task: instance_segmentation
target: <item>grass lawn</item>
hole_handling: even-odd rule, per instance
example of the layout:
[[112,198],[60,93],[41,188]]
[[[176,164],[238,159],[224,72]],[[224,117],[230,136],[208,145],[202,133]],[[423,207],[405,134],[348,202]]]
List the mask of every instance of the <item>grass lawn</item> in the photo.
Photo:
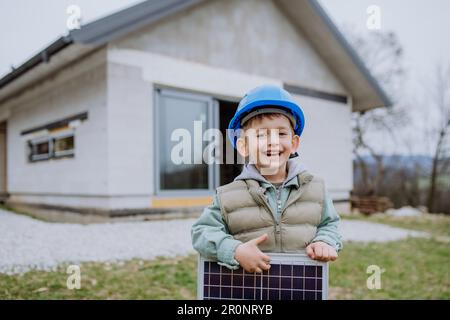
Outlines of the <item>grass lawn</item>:
[[[386,244],[365,244],[348,243],[337,262],[330,264],[330,299],[450,299],[450,277],[449,273],[450,255],[448,244],[429,239],[408,239]],[[66,286],[67,275],[63,266],[56,272],[32,271],[19,276],[0,275],[0,299],[167,299],[194,299],[196,287],[196,256],[192,255],[186,258],[172,259],[160,259],[153,261],[130,261],[118,264],[86,263],[81,265],[81,290],[69,290]],[[382,290],[369,290],[366,286],[366,268],[374,263],[386,271],[382,275]]]
[[134,260],[125,262],[113,263],[84,263],[80,265],[81,277],[81,289],[68,290],[66,284],[67,279],[66,266],[62,266],[55,272],[31,271],[24,274],[11,276],[0,274],[0,299],[194,299],[196,287],[196,267],[197,263],[196,256],[192,255],[186,258],[164,259],[159,259],[151,261]]
[[[330,265],[330,298],[335,299],[450,299],[450,275],[449,271],[450,261],[450,249],[449,244],[431,239],[410,238],[405,240],[395,242],[362,244],[348,243],[345,247],[338,261]],[[377,265],[384,271],[381,276],[381,290],[368,290],[366,284],[366,280],[369,275],[366,271],[369,265]]]
[[[347,243],[337,262],[330,264],[330,290],[329,295],[331,299],[450,299],[450,250],[449,243],[436,238],[428,239],[410,238],[405,240],[383,244],[377,243],[366,244],[356,243]],[[53,272],[33,271],[20,275],[11,276],[0,274],[0,299],[196,299],[196,269],[197,259],[195,254],[184,258],[169,259],[163,258],[152,261],[142,261],[136,260],[112,264],[102,263],[85,263],[81,265],[81,290],[69,290],[66,286],[67,275],[65,266],[61,266],[58,270]],[[450,224],[450,218],[441,217],[439,221],[424,221],[417,223],[408,220],[402,221],[388,220],[378,221],[375,216],[366,220],[387,223],[392,225],[427,231],[437,235],[448,236],[448,228]],[[366,270],[369,265],[376,265],[385,270],[381,277],[381,290],[368,290],[366,284],[367,275]]]

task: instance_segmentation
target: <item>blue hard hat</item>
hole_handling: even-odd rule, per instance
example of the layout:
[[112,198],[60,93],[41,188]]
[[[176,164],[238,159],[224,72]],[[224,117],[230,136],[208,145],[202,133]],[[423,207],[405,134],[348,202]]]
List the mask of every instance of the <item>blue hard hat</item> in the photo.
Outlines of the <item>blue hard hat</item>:
[[295,102],[290,94],[286,90],[274,85],[262,85],[247,92],[240,102],[236,112],[229,124],[228,129],[228,136],[234,148],[236,148],[236,141],[239,136],[239,132],[241,128],[241,121],[248,116],[256,110],[267,108],[273,109],[274,108],[281,109],[282,113],[287,113],[294,125],[294,131],[296,135],[301,136],[305,123],[303,111],[299,105]]

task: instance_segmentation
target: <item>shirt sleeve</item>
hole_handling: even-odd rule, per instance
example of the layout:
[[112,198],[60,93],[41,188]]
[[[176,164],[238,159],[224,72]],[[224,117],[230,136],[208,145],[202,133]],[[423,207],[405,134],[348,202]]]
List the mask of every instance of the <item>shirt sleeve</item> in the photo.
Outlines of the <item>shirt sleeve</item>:
[[192,244],[195,250],[197,250],[201,256],[218,261],[218,263],[231,269],[238,269],[239,263],[234,259],[236,247],[243,242],[234,239],[233,237],[229,232],[223,219],[220,209],[218,196],[215,195],[212,204],[204,209],[203,213],[193,225],[191,231]]
[[322,241],[334,247],[338,251],[342,250],[343,246],[342,239],[339,229],[340,218],[333,205],[331,197],[329,195],[328,191],[326,191],[325,194],[324,204],[321,221],[318,226],[316,235],[312,241],[313,242]]

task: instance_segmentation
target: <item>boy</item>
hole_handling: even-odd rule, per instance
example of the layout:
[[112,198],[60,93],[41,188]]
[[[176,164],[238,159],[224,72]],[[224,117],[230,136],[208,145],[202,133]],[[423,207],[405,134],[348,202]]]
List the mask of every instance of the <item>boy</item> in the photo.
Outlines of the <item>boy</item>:
[[191,231],[193,247],[204,257],[216,260],[222,265],[232,269],[243,268],[248,272],[261,272],[270,268],[270,259],[264,252],[306,252],[310,258],[323,261],[334,261],[337,257],[337,253],[342,247],[341,237],[338,231],[338,224],[340,219],[333,206],[322,179],[309,173],[295,155],[305,123],[303,112],[287,91],[273,85],[264,85],[256,88],[247,93],[240,102],[237,111],[229,125],[229,137],[233,145],[243,157],[249,160],[242,172],[233,182],[217,188],[213,204],[205,208],[201,216],[194,224]]

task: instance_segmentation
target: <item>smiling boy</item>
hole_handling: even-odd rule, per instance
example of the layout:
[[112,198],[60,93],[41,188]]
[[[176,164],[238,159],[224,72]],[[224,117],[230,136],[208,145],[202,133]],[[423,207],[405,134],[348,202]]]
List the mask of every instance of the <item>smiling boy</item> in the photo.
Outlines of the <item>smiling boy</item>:
[[217,188],[213,203],[205,209],[200,217],[194,224],[191,231],[193,247],[204,257],[217,260],[219,264],[235,270],[240,266],[248,272],[261,272],[270,268],[270,257],[263,252],[282,252],[297,253],[306,252],[310,258],[323,261],[334,261],[337,257],[337,252],[342,249],[341,237],[338,231],[339,217],[328,194],[323,179],[308,172],[296,154],[305,122],[303,112],[287,91],[273,85],[264,85],[256,88],[247,93],[240,102],[237,111],[229,125],[229,137],[233,145],[248,162],[244,167],[241,174],[228,184]]

